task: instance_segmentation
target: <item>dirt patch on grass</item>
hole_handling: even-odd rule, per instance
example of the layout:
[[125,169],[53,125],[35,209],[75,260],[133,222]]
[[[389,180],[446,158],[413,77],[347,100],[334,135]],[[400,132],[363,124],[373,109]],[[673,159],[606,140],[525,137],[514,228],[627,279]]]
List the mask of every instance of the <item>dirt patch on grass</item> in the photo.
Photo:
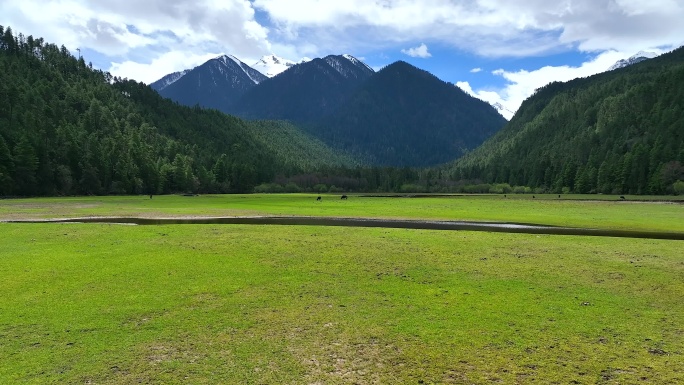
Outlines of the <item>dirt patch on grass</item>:
[[[356,340],[334,323],[321,324],[318,332],[311,330],[302,331],[305,335],[300,335],[289,343],[291,353],[303,366],[306,374],[303,379],[303,383],[312,384],[348,383],[353,384],[376,384],[387,383],[397,372],[407,372],[406,360],[401,350],[394,342],[375,337],[362,337]],[[316,340],[313,344],[309,341],[310,337]]]

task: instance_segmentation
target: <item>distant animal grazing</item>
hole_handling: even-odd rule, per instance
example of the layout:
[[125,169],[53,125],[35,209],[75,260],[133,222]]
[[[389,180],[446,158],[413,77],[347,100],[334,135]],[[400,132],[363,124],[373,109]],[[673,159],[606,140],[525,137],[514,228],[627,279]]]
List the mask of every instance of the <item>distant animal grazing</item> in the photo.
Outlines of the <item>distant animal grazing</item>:
[[536,198],[533,194],[532,198],[535,199]]
[[322,197],[320,196],[318,196],[316,200],[318,201],[322,201]]
[[621,201],[622,200],[623,200],[627,199],[623,196],[620,196]]
[[348,198],[347,195],[343,195],[342,194],[341,199],[346,200]]
[[505,193],[504,196],[505,199],[507,197]]
[[558,198],[561,198],[561,195],[559,193]]

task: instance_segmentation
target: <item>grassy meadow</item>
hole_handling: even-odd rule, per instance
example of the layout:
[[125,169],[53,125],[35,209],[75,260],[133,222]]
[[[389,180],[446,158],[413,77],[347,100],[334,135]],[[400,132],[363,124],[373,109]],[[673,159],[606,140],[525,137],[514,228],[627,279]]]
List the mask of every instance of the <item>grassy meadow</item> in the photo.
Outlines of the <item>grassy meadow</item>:
[[[682,241],[392,229],[297,226],[192,225],[136,226],[101,224],[0,223],[0,383],[179,384],[243,383],[248,384],[433,384],[453,383],[664,384],[684,382],[684,257]],[[555,199],[551,196],[531,199],[493,197],[373,198],[326,196],[319,203],[311,195],[246,196],[61,198],[0,201],[0,219],[54,218],[88,216],[162,216],[309,215],[396,218],[492,220],[614,228],[684,231],[682,204]]]
[[492,221],[593,228],[684,232],[684,197],[647,197],[628,196],[628,201],[622,201],[616,196],[590,195],[567,195],[560,199],[555,195],[506,195],[433,196],[417,198],[350,196],[348,200],[341,200],[339,195],[321,195],[322,201],[316,201],[316,195],[306,194],[254,194],[252,195],[156,196],[151,199],[147,196],[103,197],[79,197],[0,200],[0,220],[56,218],[98,216],[149,217],[228,216],[321,216],[367,218],[462,220],[477,221]]

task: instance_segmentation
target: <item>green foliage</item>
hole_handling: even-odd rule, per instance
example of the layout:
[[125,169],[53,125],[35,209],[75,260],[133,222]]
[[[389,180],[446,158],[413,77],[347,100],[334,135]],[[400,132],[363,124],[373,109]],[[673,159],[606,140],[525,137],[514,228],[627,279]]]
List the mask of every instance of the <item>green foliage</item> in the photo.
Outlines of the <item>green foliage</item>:
[[684,181],[678,181],[673,184],[673,189],[676,195],[684,195]]
[[[500,194],[507,194],[513,192],[513,188],[508,184],[507,183],[503,183],[501,184],[496,184],[491,186],[489,190],[489,193]],[[524,192],[524,186],[522,191]]]
[[660,194],[671,193],[672,184],[679,178],[684,178],[684,169],[681,165],[684,148],[684,47],[668,54],[622,69],[564,83],[552,83],[540,89],[523,103],[519,111],[506,127],[480,147],[446,169],[452,179],[481,180],[487,183],[503,183],[527,185],[538,191],[617,194]]
[[328,186],[325,184],[318,184],[313,187],[313,191],[316,192],[325,193],[323,192],[328,192]]
[[255,187],[254,192],[257,193],[283,193],[285,188],[281,185],[276,183],[265,183],[259,185]]
[[318,169],[322,167],[353,167],[359,165],[358,161],[341,151],[332,149],[318,139],[304,132],[295,126],[285,121],[269,121],[260,120],[251,122],[248,128],[257,141],[283,161],[289,170],[307,170]]
[[164,99],[144,84],[114,77],[107,73],[93,69],[71,55],[66,48],[44,43],[42,39],[15,37],[8,26],[0,36],[0,195],[141,194],[156,194],[178,192],[251,192],[257,184],[272,181],[277,174],[286,175],[310,171],[321,165],[354,166],[353,162],[282,122],[248,122],[211,110],[183,107]]
[[426,192],[426,190],[425,186],[423,186],[415,184],[403,184],[400,189],[400,192],[405,193],[417,193]]

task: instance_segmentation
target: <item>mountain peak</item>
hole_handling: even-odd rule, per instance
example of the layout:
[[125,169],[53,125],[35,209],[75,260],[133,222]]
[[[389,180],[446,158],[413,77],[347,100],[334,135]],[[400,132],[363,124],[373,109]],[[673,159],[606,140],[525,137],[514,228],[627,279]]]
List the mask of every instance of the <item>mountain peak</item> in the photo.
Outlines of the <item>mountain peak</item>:
[[249,66],[233,55],[222,55],[212,60],[219,62],[226,67],[230,67],[237,66],[241,71],[245,73],[254,84],[258,84],[262,81],[265,80],[264,76],[253,68]]
[[[283,72],[289,68],[297,64],[296,62],[280,57],[274,54],[264,55],[257,63],[251,66],[264,75],[268,77],[273,77]],[[301,59],[299,63],[303,63],[311,60],[305,57]]]
[[362,61],[353,56],[349,54],[343,54],[342,57],[343,57],[350,61],[354,64],[358,66],[362,66],[373,72],[375,72],[372,68]]
[[659,55],[653,52],[641,51],[632,56],[627,59],[621,59],[607,70],[610,71],[626,67],[643,61],[657,57]]
[[323,60],[331,67],[341,75],[346,78],[351,77],[359,78],[360,77],[364,78],[376,72],[363,62],[348,54],[343,55],[332,55],[326,56]]

